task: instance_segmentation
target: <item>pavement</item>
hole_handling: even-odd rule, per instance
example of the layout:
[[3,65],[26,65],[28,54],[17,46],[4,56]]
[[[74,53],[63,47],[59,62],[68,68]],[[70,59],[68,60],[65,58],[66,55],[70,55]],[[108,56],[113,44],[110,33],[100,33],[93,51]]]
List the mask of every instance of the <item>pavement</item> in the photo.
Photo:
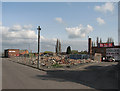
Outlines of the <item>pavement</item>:
[[54,69],[50,70],[46,70],[44,71],[40,70],[30,67],[13,62],[5,58],[2,58],[2,89],[118,89],[118,72],[115,68],[116,62],[110,62],[96,63],[88,65],[86,65],[69,70],[68,69],[64,70],[59,69],[55,70]]

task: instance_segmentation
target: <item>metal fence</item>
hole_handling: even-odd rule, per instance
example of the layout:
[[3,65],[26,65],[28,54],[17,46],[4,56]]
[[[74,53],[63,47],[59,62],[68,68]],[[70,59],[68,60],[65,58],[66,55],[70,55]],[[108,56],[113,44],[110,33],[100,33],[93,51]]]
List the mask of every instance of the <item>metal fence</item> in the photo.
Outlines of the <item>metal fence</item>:
[[21,55],[23,56],[13,57],[9,58],[10,61],[12,61],[23,64],[35,67],[37,67],[37,64],[38,56],[29,56]]
[[[46,56],[48,55],[44,56],[46,55],[42,56],[39,57],[41,59],[39,60],[40,62],[39,61],[40,69],[54,68],[57,67],[63,67],[63,68],[68,66],[69,64],[69,66],[82,64],[87,63],[93,62],[93,60],[89,59],[72,59],[68,58],[64,55],[63,57],[63,55],[59,56],[61,55],[57,56],[59,55],[51,56]],[[38,62],[37,63],[38,60],[38,56],[36,55],[19,55],[21,56],[14,57],[10,57],[9,59],[10,61],[14,61],[14,62],[30,66],[36,68],[37,68]]]

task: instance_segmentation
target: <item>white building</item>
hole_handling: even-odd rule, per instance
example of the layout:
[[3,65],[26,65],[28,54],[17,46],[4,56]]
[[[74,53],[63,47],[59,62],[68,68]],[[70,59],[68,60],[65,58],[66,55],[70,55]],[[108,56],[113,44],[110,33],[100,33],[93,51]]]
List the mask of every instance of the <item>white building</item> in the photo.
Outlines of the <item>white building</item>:
[[107,48],[106,51],[106,56],[111,56],[115,58],[115,60],[120,60],[120,48]]

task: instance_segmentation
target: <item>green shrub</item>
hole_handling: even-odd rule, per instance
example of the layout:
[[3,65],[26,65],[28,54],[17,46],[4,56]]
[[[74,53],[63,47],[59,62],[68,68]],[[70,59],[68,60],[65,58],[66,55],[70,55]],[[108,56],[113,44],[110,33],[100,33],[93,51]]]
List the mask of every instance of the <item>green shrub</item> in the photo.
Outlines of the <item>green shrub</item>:
[[55,64],[53,64],[52,67],[57,68],[61,67],[63,66],[57,63]]

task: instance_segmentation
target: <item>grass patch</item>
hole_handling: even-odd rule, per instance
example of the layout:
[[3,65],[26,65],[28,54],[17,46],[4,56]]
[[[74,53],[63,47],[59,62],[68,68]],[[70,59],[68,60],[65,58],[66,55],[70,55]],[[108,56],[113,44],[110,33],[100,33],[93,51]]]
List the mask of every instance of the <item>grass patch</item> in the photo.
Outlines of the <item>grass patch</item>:
[[63,66],[57,63],[55,64],[53,64],[52,67],[57,68],[63,67]]

